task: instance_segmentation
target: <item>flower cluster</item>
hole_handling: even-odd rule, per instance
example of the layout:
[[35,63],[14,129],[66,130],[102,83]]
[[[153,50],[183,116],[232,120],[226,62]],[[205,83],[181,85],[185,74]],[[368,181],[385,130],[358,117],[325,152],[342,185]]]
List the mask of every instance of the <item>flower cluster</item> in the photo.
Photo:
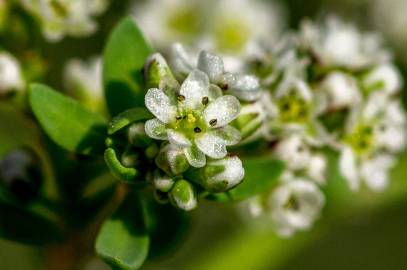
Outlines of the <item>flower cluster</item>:
[[394,166],[396,160],[395,155],[404,149],[406,144],[406,117],[398,97],[402,84],[401,76],[392,62],[391,54],[385,50],[379,37],[371,33],[361,33],[353,25],[345,23],[334,17],[330,17],[319,24],[304,22],[299,32],[283,37],[281,43],[264,49],[264,55],[260,58],[251,60],[249,64],[252,70],[259,76],[264,93],[261,94],[265,117],[258,126],[264,139],[272,143],[272,153],[286,164],[281,182],[276,188],[257,197],[249,200],[249,210],[255,216],[268,212],[278,232],[286,236],[292,235],[295,231],[308,229],[317,217],[324,203],[324,196],[319,187],[326,183],[327,154],[333,151],[339,154],[337,165],[342,176],[348,183],[351,190],[357,191],[363,183],[374,191],[382,191],[388,184],[388,170]]
[[99,15],[105,11],[108,4],[108,0],[21,0],[22,6],[29,12],[37,18],[42,28],[43,33],[47,40],[56,42],[60,40],[67,35],[77,37],[86,36],[94,33],[97,29],[97,23],[95,22],[93,17]]

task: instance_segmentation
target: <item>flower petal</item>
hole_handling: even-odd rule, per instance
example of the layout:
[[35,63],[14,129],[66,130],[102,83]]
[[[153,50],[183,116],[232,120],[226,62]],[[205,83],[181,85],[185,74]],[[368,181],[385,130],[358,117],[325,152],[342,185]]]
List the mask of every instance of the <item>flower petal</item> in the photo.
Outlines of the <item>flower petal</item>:
[[172,129],[167,129],[168,140],[169,140],[171,144],[181,148],[187,147],[191,146],[191,141],[183,134]]
[[221,97],[210,103],[204,111],[203,115],[208,127],[215,127],[213,128],[221,127],[226,125],[235,119],[238,115],[240,111],[240,102],[233,96],[227,95]]
[[203,153],[212,158],[217,159],[224,158],[227,154],[226,145],[224,140],[218,136],[213,133],[209,132],[206,132],[206,133],[199,137],[200,138],[195,139],[197,146]]
[[189,75],[182,85],[181,84],[180,95],[186,97],[184,101],[187,108],[194,109],[199,108],[202,104],[202,99],[209,96],[209,89],[210,85],[208,76],[203,72],[198,70],[193,70]]
[[145,126],[145,131],[148,136],[154,139],[161,140],[167,140],[167,134],[165,124],[158,119],[156,118],[146,121]]
[[229,125],[227,125],[227,126],[209,131],[211,133],[212,133],[217,136],[223,140],[226,146],[235,145],[240,142],[241,138],[241,135],[239,131],[235,128]]
[[222,58],[216,55],[210,53],[206,51],[202,51],[199,56],[198,63],[198,69],[206,73],[212,83],[217,83],[221,82],[223,76],[224,70],[224,64]]
[[342,150],[339,162],[339,166],[341,174],[343,175],[348,182],[348,183],[350,187],[353,191],[357,191],[359,189],[360,183],[359,174],[357,169],[356,158],[355,154],[353,153],[352,149],[348,148],[346,148]]
[[166,93],[160,89],[154,88],[149,89],[145,97],[145,104],[149,111],[155,115],[159,120],[165,123],[168,123],[174,120],[176,116],[177,109],[172,100]]
[[171,47],[170,58],[170,65],[175,75],[178,79],[183,79],[187,77],[189,73],[193,70],[193,66],[191,63],[190,58],[184,47],[181,44],[177,43]]
[[204,167],[206,163],[206,159],[205,154],[200,151],[195,144],[190,147],[184,148],[184,153],[190,165],[194,167],[199,168]]
[[249,75],[227,74],[224,79],[227,86],[230,92],[229,93],[234,95],[243,100],[248,101],[252,101],[256,100],[260,97],[262,93],[259,81],[257,77]]
[[210,101],[214,101],[215,100],[223,95],[222,91],[219,86],[212,84],[211,83],[209,90],[209,99]]

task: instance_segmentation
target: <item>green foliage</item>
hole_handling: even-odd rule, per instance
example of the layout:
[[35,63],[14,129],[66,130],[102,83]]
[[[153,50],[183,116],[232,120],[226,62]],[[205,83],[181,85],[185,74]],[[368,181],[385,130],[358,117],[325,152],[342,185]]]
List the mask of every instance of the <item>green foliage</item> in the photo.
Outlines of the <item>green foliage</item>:
[[143,218],[143,211],[140,203],[137,197],[133,196],[129,196],[123,203],[114,215],[104,223],[96,241],[96,253],[115,269],[126,270],[132,270],[139,269],[145,260],[147,256],[150,242],[146,227]]
[[153,117],[149,111],[147,109],[143,108],[134,108],[125,111],[121,113],[112,119],[109,125],[108,130],[108,134],[111,135],[123,128],[134,122],[141,120],[149,119]]
[[113,175],[119,179],[126,182],[133,183],[138,173],[136,169],[124,167],[119,160],[116,153],[114,149],[110,148],[107,148],[104,155],[105,157],[105,161]]
[[46,86],[39,84],[32,84],[30,88],[29,97],[31,107],[37,119],[45,131],[53,141],[66,150],[82,154],[101,154],[103,153],[106,130],[106,125],[103,118],[99,115],[90,111],[74,100],[64,96]]
[[227,192],[218,194],[212,194],[207,197],[209,199],[219,201],[240,201],[256,195],[269,190],[277,181],[281,175],[283,171],[284,167],[283,163],[270,156],[264,156],[266,157],[256,158],[252,157],[242,159],[245,170],[245,177],[243,181],[240,185],[233,189]]
[[143,83],[143,76],[142,71],[146,60],[153,51],[149,45],[145,40],[140,30],[131,18],[126,18],[115,28],[108,41],[104,53],[104,59],[103,76],[105,95],[109,112],[113,116],[133,107],[139,107],[144,106],[144,93],[142,85]]

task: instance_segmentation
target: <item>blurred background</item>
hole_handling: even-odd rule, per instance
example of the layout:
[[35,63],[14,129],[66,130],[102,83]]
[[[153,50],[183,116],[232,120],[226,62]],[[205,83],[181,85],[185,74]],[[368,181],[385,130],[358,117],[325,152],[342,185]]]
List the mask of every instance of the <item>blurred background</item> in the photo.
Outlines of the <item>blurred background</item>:
[[[202,202],[201,206],[193,212],[187,233],[178,239],[173,251],[167,254],[151,258],[142,269],[193,269],[198,270],[239,269],[300,270],[347,269],[393,270],[407,269],[407,154],[403,154],[393,172],[391,185],[385,192],[379,194],[364,190],[357,193],[351,193],[344,182],[332,172],[325,189],[327,204],[321,217],[311,231],[299,233],[289,239],[279,238],[272,229],[263,224],[247,225],[235,210],[235,205],[227,205],[210,202]],[[317,20],[329,14],[337,15],[367,31],[379,31],[384,35],[388,46],[394,50],[396,63],[407,80],[407,0],[273,0],[275,8],[271,16],[275,16],[278,26],[276,31],[285,31],[298,28],[302,19],[309,18]],[[124,16],[139,13],[134,6],[143,2],[135,0],[112,0],[106,12],[97,19],[99,30],[89,37],[83,38],[68,37],[56,43],[49,43],[41,39],[31,45],[33,50],[39,50],[46,61],[39,64],[47,66],[43,81],[58,89],[63,89],[64,64],[71,58],[87,58],[94,55],[100,55],[108,35],[118,20]],[[44,250],[27,245],[23,245],[0,239],[0,270],[29,270],[44,269]],[[96,258],[86,263],[84,268],[88,270],[110,269]],[[28,45],[15,44],[4,35],[0,39],[1,47],[27,47]],[[407,101],[407,94],[403,90],[403,100]]]

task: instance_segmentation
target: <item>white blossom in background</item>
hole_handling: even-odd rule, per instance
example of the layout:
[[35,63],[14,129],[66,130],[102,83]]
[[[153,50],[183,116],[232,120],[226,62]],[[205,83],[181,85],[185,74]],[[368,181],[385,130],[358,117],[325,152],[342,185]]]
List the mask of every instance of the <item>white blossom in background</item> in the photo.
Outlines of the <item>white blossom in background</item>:
[[373,69],[363,78],[363,82],[364,88],[370,91],[383,91],[388,95],[392,95],[398,93],[402,88],[403,84],[402,77],[400,73],[394,65],[390,63],[384,63],[379,65]]
[[269,198],[268,203],[271,213],[271,217],[276,228],[277,233],[286,237],[292,236],[296,231],[304,231],[310,229],[317,218],[318,218],[325,203],[325,197],[316,184],[301,178],[295,178],[290,181],[282,184],[274,190]]
[[326,111],[339,109],[346,108],[351,108],[359,105],[362,99],[362,94],[358,86],[357,80],[353,77],[340,71],[336,71],[329,74],[324,80],[321,84],[318,94],[320,97],[320,111]]
[[79,37],[87,36],[92,34],[97,30],[98,26],[95,17],[101,15],[107,8],[108,4],[108,0],[21,0],[22,6],[34,16],[36,17],[40,24],[44,35],[47,40],[51,42],[57,42],[66,36]]
[[13,91],[20,91],[24,90],[25,84],[20,65],[17,59],[13,56],[7,52],[2,51],[4,52],[0,52],[0,95],[3,95]]
[[369,98],[361,111],[353,114],[348,121],[347,132],[344,139],[339,163],[339,167],[342,174],[348,182],[352,190],[358,190],[363,180],[372,190],[381,191],[385,189],[388,185],[389,179],[388,172],[395,164],[394,154],[403,151],[406,145],[406,117],[399,101],[390,99],[385,92],[375,92],[369,96]]
[[219,1],[213,0],[204,1],[194,0],[151,0],[142,2],[134,1],[132,12],[135,19],[156,47],[165,49],[171,44],[175,42],[191,45],[196,48],[213,51],[221,55],[224,59],[229,70],[240,71],[244,65],[242,58],[249,57],[257,54],[261,51],[259,43],[276,41],[285,25],[284,8],[274,1],[248,0],[223,0]]
[[64,79],[65,87],[69,94],[76,98],[91,109],[95,111],[99,111],[103,110],[104,103],[104,99],[102,83],[102,61],[101,57],[93,57],[86,61],[78,59],[72,59],[67,62],[64,71]]
[[325,203],[325,197],[320,189],[315,183],[304,178],[293,177],[280,184],[268,194],[251,198],[242,205],[248,211],[251,218],[259,218],[265,222],[270,221],[278,235],[284,237],[292,237],[296,232],[309,230],[318,218]]
[[351,69],[359,69],[388,60],[392,56],[383,47],[381,38],[377,34],[371,33],[361,33],[353,24],[342,22],[339,18],[331,16],[318,25],[306,20],[301,27],[300,39],[303,46],[311,50],[321,65],[332,67],[341,67]]

